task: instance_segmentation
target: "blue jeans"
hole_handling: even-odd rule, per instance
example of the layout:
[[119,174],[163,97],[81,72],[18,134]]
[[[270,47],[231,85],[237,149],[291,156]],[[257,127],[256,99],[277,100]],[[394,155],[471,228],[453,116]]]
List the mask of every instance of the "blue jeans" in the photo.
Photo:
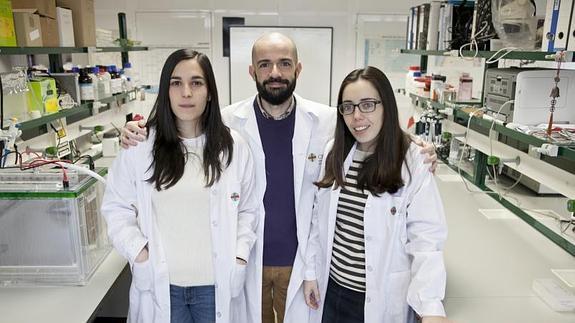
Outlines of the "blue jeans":
[[170,285],[171,319],[171,323],[211,323],[215,322],[215,289],[213,285],[207,286],[182,287],[174,285]]
[[323,313],[322,319],[322,323],[364,323],[365,293],[358,292],[341,286],[339,285],[330,278],[328,283],[327,292],[325,297]]

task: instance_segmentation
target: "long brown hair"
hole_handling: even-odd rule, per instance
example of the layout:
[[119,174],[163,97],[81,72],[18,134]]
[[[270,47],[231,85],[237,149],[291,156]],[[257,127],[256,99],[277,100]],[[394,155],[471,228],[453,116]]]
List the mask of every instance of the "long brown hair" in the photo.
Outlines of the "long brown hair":
[[[177,64],[183,60],[196,59],[202,70],[207,84],[210,99],[201,117],[201,127],[205,133],[206,141],[203,152],[203,168],[207,187],[218,181],[224,168],[231,164],[233,152],[233,140],[229,128],[224,125],[221,115],[214,73],[210,61],[206,55],[190,49],[181,49],[172,53],[167,59],[161,72],[158,96],[152,110],[150,119],[147,123],[148,130],[155,129],[156,133],[153,149],[153,161],[149,168],[154,170],[151,178],[146,181],[154,183],[157,190],[166,189],[176,184],[183,175],[186,161],[185,147],[181,141],[177,128],[175,115],[171,108],[169,94],[170,78]],[[225,156],[225,163],[220,159]]]
[[[338,107],[342,102],[343,91],[348,85],[361,79],[370,82],[378,92],[382,102],[383,109],[383,121],[381,129],[377,136],[375,150],[371,155],[366,158],[358,174],[358,189],[370,191],[375,196],[387,192],[391,194],[395,193],[405,184],[401,174],[402,167],[411,139],[400,127],[399,122],[397,105],[392,87],[388,79],[383,72],[374,67],[368,67],[352,71],[343,81],[338,94]],[[338,112],[333,148],[327,155],[324,178],[314,184],[321,188],[329,188],[335,182],[337,187],[344,187],[344,161],[356,141],[346,125],[343,116]]]

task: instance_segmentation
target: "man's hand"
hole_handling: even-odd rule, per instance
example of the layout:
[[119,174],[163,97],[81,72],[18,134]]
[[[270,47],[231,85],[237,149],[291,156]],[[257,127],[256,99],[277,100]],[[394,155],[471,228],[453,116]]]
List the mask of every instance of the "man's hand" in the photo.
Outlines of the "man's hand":
[[435,151],[435,148],[433,144],[422,141],[420,138],[414,137],[414,141],[418,146],[422,147],[422,149],[421,153],[423,154],[427,154],[428,155],[425,160],[424,162],[427,163],[431,163],[430,170],[433,174],[434,173],[437,167],[437,155]]
[[320,299],[320,295],[317,280],[310,281],[306,280],[304,280],[304,296],[306,304],[312,309],[317,310],[319,307]]
[[147,134],[147,129],[145,128],[146,120],[143,119],[138,121],[133,121],[127,122],[121,130],[120,142],[122,147],[125,149],[129,148],[129,146],[137,146],[139,142],[145,141]]

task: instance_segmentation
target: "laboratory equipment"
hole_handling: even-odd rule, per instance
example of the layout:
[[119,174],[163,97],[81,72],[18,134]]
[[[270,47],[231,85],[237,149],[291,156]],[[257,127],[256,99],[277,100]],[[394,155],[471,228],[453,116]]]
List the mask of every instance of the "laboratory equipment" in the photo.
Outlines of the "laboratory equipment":
[[512,122],[514,107],[513,103],[507,105],[500,109],[503,104],[515,98],[516,81],[517,75],[523,71],[522,69],[506,68],[500,69],[496,68],[494,69],[487,69],[484,80],[484,96],[483,100],[484,104],[487,109],[485,113],[499,120],[506,122]]
[[[515,108],[513,114],[513,122],[518,124],[529,125],[535,125],[543,123],[547,123],[549,117],[550,99],[549,93],[554,86],[554,81],[557,71],[549,69],[547,70],[535,70],[522,72],[517,75],[517,85],[515,93]],[[572,104],[575,102],[575,70],[562,70],[560,76],[560,81],[557,85],[560,93],[555,105],[554,118],[554,123],[575,123],[575,110]]]
[[[87,175],[68,169],[67,173],[69,188],[64,188],[61,169],[47,170],[36,169],[24,171],[2,169],[0,175],[0,286],[61,285],[85,285],[112,248],[107,238],[104,219],[99,215],[103,191],[103,185]],[[105,169],[96,169],[101,176],[106,173]]]
[[[502,121],[526,125],[535,125],[548,122],[550,99],[549,94],[554,85],[554,81],[557,71],[553,69],[545,69],[533,68],[529,69],[504,68],[500,69],[487,69],[485,76],[483,103],[487,109],[486,114]],[[554,116],[555,123],[575,123],[575,110],[566,103],[575,101],[575,70],[561,70],[561,79],[558,85],[561,94],[557,99]],[[501,107],[504,103],[512,100],[514,102]]]
[[459,79],[459,84],[457,94],[457,100],[460,101],[470,101],[472,98],[472,86],[473,78],[468,74],[470,73],[462,73],[462,74]]

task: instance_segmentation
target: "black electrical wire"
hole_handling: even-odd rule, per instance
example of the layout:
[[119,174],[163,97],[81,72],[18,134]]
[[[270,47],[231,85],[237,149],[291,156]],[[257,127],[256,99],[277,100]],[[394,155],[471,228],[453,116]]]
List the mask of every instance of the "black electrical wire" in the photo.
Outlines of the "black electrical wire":
[[4,108],[3,104],[4,98],[2,81],[2,77],[0,75],[0,129],[1,131],[4,127],[4,122],[3,124],[4,118]]
[[479,50],[490,50],[490,44],[489,46],[490,39],[498,39],[493,23],[492,10],[492,4],[491,0],[478,0],[475,2],[476,20],[476,27],[475,25],[476,33],[475,38]]
[[60,147],[61,139],[58,131],[52,123],[48,123],[50,124],[50,126],[55,133],[55,134],[57,138],[57,145],[56,147],[57,153]]
[[0,167],[3,167],[4,159],[4,155],[5,141],[1,140],[0,141]]
[[0,168],[11,168],[9,167],[5,167],[5,159],[11,154],[16,154],[16,165],[17,165],[19,161],[21,165],[22,159],[22,155],[20,152],[16,151],[9,151],[6,153],[1,155],[0,160],[1,162],[2,160],[2,164]]
[[453,9],[453,13],[454,21],[451,27],[452,37],[450,44],[450,49],[458,49],[462,46],[470,41],[471,35],[471,29],[473,18],[474,7],[466,6],[467,2],[466,0],[457,5],[454,5]]
[[87,158],[89,163],[89,166],[90,170],[94,171],[95,170],[95,166],[94,161],[92,156],[88,155],[83,155],[79,157],[74,161],[72,162],[75,164],[82,159]]

